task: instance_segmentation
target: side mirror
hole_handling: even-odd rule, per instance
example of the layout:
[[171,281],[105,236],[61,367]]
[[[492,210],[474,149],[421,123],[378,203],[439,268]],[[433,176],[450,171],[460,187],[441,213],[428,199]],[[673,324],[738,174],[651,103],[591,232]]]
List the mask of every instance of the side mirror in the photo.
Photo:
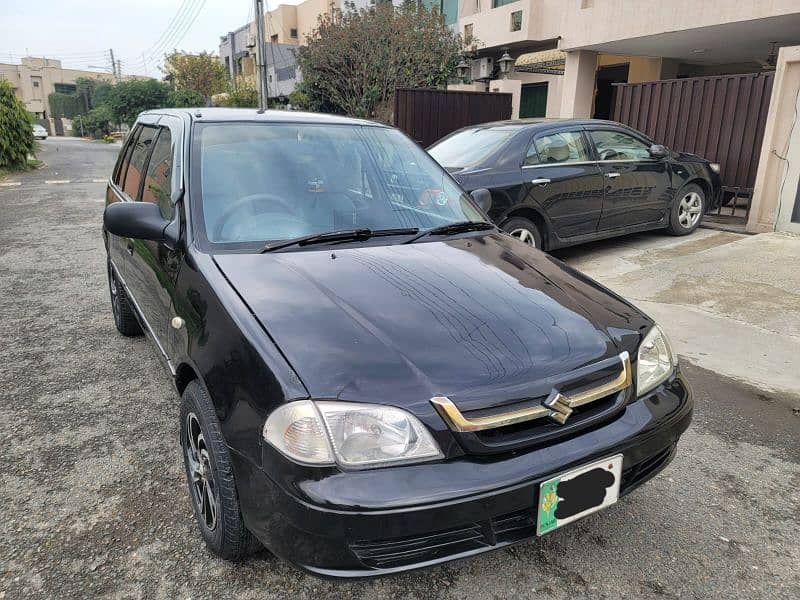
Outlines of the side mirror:
[[167,231],[170,222],[163,217],[157,204],[146,202],[116,202],[108,205],[105,209],[103,218],[105,229],[112,234],[121,237],[170,243],[174,244],[178,240],[170,239],[175,237],[172,231]]
[[470,193],[471,198],[473,199],[484,212],[488,213],[492,205],[492,198],[491,193],[488,189],[484,188],[478,188]]
[[657,159],[661,159],[665,158],[669,155],[669,151],[665,146],[658,144],[653,144],[649,149],[649,153],[651,157]]

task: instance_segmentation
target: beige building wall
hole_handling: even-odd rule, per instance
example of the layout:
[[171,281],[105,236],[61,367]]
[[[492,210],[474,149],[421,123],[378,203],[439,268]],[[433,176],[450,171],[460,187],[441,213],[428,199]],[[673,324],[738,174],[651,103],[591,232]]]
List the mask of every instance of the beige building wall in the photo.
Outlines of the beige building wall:
[[83,77],[110,82],[115,80],[112,74],[70,69],[62,69],[60,60],[31,57],[21,58],[21,64],[0,64],[0,76],[10,81],[16,95],[25,105],[27,110],[41,117],[45,112],[49,117],[50,109],[48,102],[48,96],[55,91],[55,83],[75,84],[78,78]]
[[[797,13],[800,6],[799,0],[716,0],[712,1],[684,0],[587,0],[565,0],[559,3],[561,16],[560,25],[560,48],[564,50],[664,33]],[[634,3],[637,9],[630,10]]]
[[303,45],[307,36],[316,28],[319,16],[325,13],[330,13],[335,7],[339,7],[340,3],[334,0],[308,0],[296,6],[297,12],[298,36],[299,44]]
[[629,64],[628,79],[628,83],[639,83],[658,80],[662,78],[662,59],[636,56],[631,56],[607,54],[598,54],[597,67]]
[[[460,0],[458,30],[463,36],[466,26],[471,25],[474,38],[480,42],[479,47],[489,48],[530,41],[556,40],[559,36],[562,23],[563,5],[573,0],[522,0],[492,9],[492,0]],[[522,11],[522,28],[516,32],[511,31],[511,13]]]
[[[266,13],[264,28],[265,34],[268,41],[274,40],[273,36],[278,35],[276,42],[284,44],[298,44],[300,39],[298,25],[297,6],[281,4],[275,9]],[[296,36],[291,36],[293,29]],[[254,26],[251,32],[255,35]]]

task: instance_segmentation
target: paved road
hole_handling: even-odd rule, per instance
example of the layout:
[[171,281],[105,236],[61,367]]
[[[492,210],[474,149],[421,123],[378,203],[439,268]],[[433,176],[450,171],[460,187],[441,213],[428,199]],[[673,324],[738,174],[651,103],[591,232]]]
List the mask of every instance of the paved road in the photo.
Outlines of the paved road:
[[[533,542],[429,570],[367,582],[342,583],[311,578],[264,552],[237,566],[210,557],[194,530],[179,454],[176,395],[150,346],[142,339],[125,339],[115,333],[110,313],[100,232],[103,185],[92,181],[108,175],[119,147],[87,142],[49,139],[42,146],[47,168],[5,181],[22,185],[0,187],[0,405],[4,409],[0,451],[0,597],[274,598],[436,598],[631,598],[648,597],[800,598],[800,418],[792,413],[800,398],[763,392],[686,363],[696,393],[697,415],[671,466],[655,480],[608,510]],[[574,249],[569,260],[587,259]]]

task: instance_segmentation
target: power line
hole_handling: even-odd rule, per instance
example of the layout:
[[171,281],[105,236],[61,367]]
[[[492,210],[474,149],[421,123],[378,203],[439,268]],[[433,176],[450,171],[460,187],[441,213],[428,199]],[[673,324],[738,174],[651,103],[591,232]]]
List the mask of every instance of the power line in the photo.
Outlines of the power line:
[[163,53],[170,45],[174,46],[180,43],[191,28],[204,7],[206,0],[197,0],[200,2],[193,5],[176,23],[171,33],[163,39],[161,43],[149,52],[145,52],[141,59],[137,60],[133,60],[129,62],[131,67],[146,67],[146,61],[148,60],[157,64],[163,63]]
[[200,0],[184,0],[184,2],[179,8],[173,18],[159,37],[151,46],[144,51],[144,57],[141,59],[134,59],[129,62],[133,65],[143,65],[146,56],[151,62],[156,58],[160,56],[164,49],[170,45],[176,34],[179,30],[187,21],[187,19],[197,7]]

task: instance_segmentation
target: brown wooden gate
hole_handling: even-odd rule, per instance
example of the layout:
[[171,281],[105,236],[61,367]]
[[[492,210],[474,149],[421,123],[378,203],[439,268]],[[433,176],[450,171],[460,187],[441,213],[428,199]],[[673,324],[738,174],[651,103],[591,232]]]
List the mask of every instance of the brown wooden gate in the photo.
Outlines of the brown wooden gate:
[[395,92],[394,124],[423,146],[427,147],[439,139],[461,127],[499,120],[510,119],[512,111],[512,95],[507,93],[448,91],[429,89],[397,88]]
[[754,184],[774,78],[774,72],[702,77],[631,84],[617,84],[613,118],[645,133],[656,141],[674,150],[693,153],[720,164],[723,185],[732,188],[752,188]]

